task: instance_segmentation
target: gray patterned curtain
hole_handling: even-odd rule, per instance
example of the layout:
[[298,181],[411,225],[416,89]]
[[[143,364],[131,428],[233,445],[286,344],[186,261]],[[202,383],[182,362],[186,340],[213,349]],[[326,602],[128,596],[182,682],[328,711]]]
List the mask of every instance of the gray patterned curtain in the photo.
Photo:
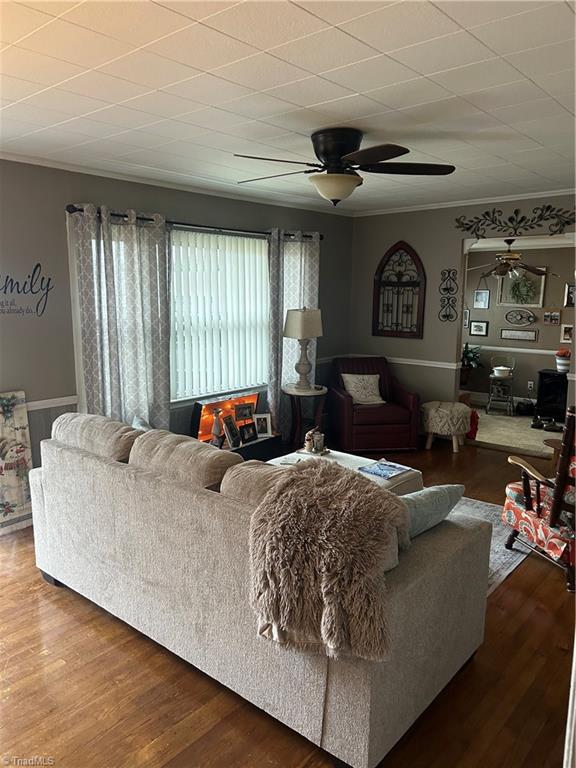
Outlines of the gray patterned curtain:
[[[269,255],[270,277],[270,332],[268,402],[275,428],[286,435],[288,431],[290,422],[286,398],[281,397],[282,386],[296,379],[294,367],[299,357],[300,351],[297,341],[293,339],[284,339],[282,334],[287,310],[299,308],[318,308],[320,237],[318,233],[291,232],[289,236],[283,230],[273,230],[271,234]],[[316,353],[316,340],[312,340],[308,349],[309,358],[312,364],[310,380],[314,384]]]
[[170,335],[170,263],[165,220],[157,214],[147,215],[152,222],[139,222],[135,211],[128,210],[123,219],[110,215],[110,210],[103,205],[99,211],[93,204],[78,204],[83,211],[67,215],[68,242],[71,271],[77,377],[81,410],[104,415],[130,424],[136,415],[157,428],[167,428],[169,424],[170,389],[169,343]]

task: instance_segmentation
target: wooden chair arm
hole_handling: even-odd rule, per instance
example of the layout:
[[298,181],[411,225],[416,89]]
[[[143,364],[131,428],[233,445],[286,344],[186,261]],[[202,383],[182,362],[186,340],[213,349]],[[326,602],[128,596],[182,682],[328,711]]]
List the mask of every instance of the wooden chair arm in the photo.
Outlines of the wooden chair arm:
[[554,487],[554,483],[537,470],[525,460],[519,457],[513,456],[508,456],[508,463],[518,466],[531,477],[544,485],[548,487]]

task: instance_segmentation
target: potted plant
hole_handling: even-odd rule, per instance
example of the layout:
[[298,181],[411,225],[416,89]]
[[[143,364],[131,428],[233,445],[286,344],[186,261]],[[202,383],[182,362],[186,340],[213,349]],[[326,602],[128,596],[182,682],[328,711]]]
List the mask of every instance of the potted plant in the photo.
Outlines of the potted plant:
[[555,353],[556,367],[558,372],[565,373],[569,372],[571,353],[570,349],[561,348]]
[[471,370],[476,368],[483,367],[480,358],[481,346],[471,346],[467,343],[465,343],[462,353],[461,359],[460,382],[460,386],[467,386]]

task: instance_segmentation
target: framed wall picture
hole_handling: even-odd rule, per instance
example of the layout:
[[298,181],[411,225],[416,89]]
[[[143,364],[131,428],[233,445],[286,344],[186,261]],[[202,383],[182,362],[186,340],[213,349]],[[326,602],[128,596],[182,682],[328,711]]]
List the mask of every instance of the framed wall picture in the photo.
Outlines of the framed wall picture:
[[503,329],[500,330],[500,338],[503,340],[510,340],[532,342],[536,342],[538,338],[538,330]]
[[545,325],[553,325],[560,326],[560,311],[544,311],[543,321]]
[[561,330],[560,339],[561,343],[567,343],[571,344],[573,340],[573,331],[574,327],[573,324],[561,324]]
[[490,290],[486,289],[479,289],[474,291],[473,304],[473,309],[488,309],[490,302]]
[[[537,275],[524,271],[517,276],[510,276],[509,274],[503,277],[498,277],[498,282],[497,305],[502,306],[542,307],[543,303],[546,277],[546,275]],[[538,267],[544,271],[547,267]]]
[[489,321],[471,321],[470,323],[469,334],[472,336],[488,336]]
[[241,436],[233,416],[229,415],[223,417],[222,422],[223,428],[230,448],[236,448],[240,446],[241,442]]
[[575,295],[576,285],[567,283],[565,287],[564,300],[564,307],[575,307]]
[[271,414],[267,413],[257,414],[256,412],[254,415],[254,420],[258,437],[272,437],[273,435],[271,423]]
[[243,424],[239,427],[239,431],[242,444],[250,443],[258,439],[258,436],[256,428],[255,422],[251,421]]
[[19,390],[0,393],[0,536],[32,524],[30,488],[28,474],[32,466],[28,414],[24,392]]

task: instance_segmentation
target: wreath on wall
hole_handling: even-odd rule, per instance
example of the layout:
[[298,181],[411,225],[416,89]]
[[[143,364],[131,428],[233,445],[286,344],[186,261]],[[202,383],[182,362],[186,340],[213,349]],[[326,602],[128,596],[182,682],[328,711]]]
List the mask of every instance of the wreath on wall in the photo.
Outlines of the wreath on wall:
[[513,301],[518,304],[526,304],[531,302],[535,298],[536,292],[536,284],[525,274],[514,279],[510,287],[509,294]]

